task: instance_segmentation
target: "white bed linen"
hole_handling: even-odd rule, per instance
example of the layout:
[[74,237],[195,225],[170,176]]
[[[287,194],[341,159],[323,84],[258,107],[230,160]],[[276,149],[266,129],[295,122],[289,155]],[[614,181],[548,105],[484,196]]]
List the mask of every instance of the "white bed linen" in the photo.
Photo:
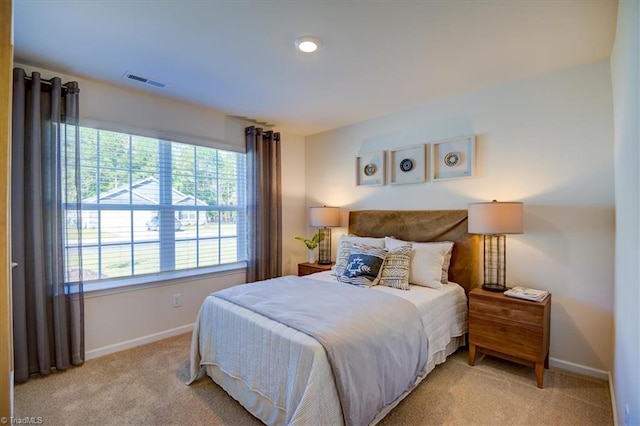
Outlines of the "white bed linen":
[[[342,414],[332,372],[324,349],[316,340],[305,334],[224,300],[214,297],[208,297],[203,305],[194,329],[191,351],[192,380],[197,373],[199,365],[204,365],[209,376],[254,415],[267,424],[342,424]],[[437,290],[413,285],[409,291],[377,286],[371,290],[388,292],[410,301],[416,305],[422,317],[429,343],[427,373],[440,363],[460,345],[464,343],[463,335],[467,332],[467,313],[465,292],[458,284],[450,283]],[[305,277],[324,281],[334,281],[335,277],[328,271]],[[401,399],[384,410],[374,421],[380,421]]]
[[[370,288],[373,290],[386,292],[403,298],[413,303],[417,308],[422,318],[426,333],[429,340],[429,353],[427,365],[427,374],[438,364],[444,362],[446,356],[443,351],[452,337],[463,336],[467,331],[467,300],[464,290],[460,285],[450,282],[439,289],[435,289],[411,284],[409,291],[396,289],[378,285]],[[331,270],[317,273],[306,277],[324,281],[337,281]]]

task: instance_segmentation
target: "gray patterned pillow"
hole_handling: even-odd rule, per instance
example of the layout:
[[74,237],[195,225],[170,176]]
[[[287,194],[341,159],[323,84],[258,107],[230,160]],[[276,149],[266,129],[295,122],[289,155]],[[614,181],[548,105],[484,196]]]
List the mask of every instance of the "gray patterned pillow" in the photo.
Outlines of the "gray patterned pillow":
[[384,238],[360,237],[352,234],[348,236],[342,235],[339,241],[336,259],[336,264],[332,267],[333,275],[337,276],[341,276],[347,264],[348,259],[354,246],[362,246],[383,248],[385,246],[385,242]]
[[409,283],[411,253],[412,245],[405,245],[389,251],[386,257],[382,270],[379,284],[398,289],[406,290],[410,290]]
[[339,281],[360,286],[370,287],[378,284],[383,265],[384,265],[387,252],[386,248],[360,247],[355,246],[348,258],[347,264],[342,274],[338,278]]

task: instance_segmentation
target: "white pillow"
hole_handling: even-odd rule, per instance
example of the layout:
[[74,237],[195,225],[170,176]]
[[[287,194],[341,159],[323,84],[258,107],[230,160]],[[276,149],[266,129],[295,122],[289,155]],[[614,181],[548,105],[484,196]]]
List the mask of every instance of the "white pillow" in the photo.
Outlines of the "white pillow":
[[412,248],[411,253],[411,260],[409,282],[413,284],[438,289],[442,288],[442,284],[447,282],[449,263],[454,242],[429,242],[425,243],[415,242],[407,242],[393,238],[385,237],[385,248],[392,250],[407,244],[411,244]]
[[367,246],[379,248],[385,248],[385,238],[361,237],[352,234],[348,236],[342,235],[339,240],[336,259],[336,264],[332,267],[333,275],[341,276],[347,264],[349,256],[354,245],[363,246]]

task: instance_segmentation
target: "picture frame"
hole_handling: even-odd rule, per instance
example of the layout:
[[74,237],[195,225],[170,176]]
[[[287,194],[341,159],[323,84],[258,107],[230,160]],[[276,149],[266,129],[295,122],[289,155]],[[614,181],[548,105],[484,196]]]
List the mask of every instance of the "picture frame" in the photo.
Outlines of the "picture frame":
[[424,183],[426,179],[426,153],[425,144],[407,147],[390,151],[389,160],[389,178],[391,184],[401,184]]
[[475,143],[475,135],[466,136],[447,139],[431,143],[431,157],[432,161],[431,174],[431,180],[436,181],[451,179],[469,178],[475,176]]
[[356,185],[360,186],[367,185],[384,185],[386,172],[385,167],[385,151],[378,151],[357,156],[356,159]]

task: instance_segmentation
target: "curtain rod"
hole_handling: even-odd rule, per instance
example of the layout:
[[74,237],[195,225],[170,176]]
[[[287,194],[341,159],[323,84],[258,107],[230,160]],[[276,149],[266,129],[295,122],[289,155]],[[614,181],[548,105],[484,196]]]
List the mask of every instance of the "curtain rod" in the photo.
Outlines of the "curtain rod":
[[[42,79],[41,77],[40,81],[42,85],[43,84],[50,86],[52,85],[51,80],[53,79]],[[64,91],[68,91],[67,83],[63,84],[61,84],[61,89]],[[26,75],[25,76],[25,80],[30,82],[33,81],[33,77]]]

